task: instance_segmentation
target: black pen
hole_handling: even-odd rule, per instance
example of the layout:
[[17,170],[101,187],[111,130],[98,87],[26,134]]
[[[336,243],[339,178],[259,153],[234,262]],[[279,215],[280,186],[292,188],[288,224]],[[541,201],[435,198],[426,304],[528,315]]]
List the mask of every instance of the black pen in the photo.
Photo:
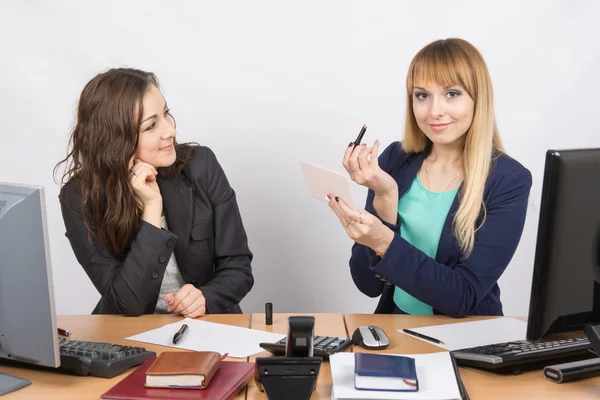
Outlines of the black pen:
[[174,335],[173,340],[173,344],[177,344],[181,339],[186,331],[188,330],[188,326],[187,324],[183,324],[177,333]]
[[423,334],[407,329],[402,329],[403,332],[408,334],[437,344],[445,345],[445,343],[439,340]]
[[353,143],[354,143],[354,146],[356,146],[360,145],[362,139],[366,131],[367,127],[368,126],[364,125],[363,126],[357,138]]
[[454,372],[456,377],[459,390],[461,396],[461,400],[470,400],[470,398],[467,391],[461,378],[461,376],[457,366],[456,360],[451,351],[450,353],[450,357],[452,361]]

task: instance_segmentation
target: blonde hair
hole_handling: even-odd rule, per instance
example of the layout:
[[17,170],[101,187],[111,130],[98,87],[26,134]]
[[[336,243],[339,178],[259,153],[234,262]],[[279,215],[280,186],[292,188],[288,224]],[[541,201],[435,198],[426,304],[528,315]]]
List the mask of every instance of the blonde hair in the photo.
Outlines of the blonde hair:
[[[459,206],[453,222],[453,229],[462,251],[463,257],[468,257],[472,251],[475,239],[475,233],[485,221],[486,209],[483,199],[483,193],[490,170],[494,151],[504,152],[495,121],[493,102],[493,88],[486,64],[482,56],[476,48],[465,40],[453,38],[432,42],[417,53],[410,64],[406,82],[407,94],[407,108],[404,140],[402,144],[406,153],[418,153],[430,149],[431,142],[418,126],[413,111],[413,91],[415,83],[436,83],[445,87],[457,85],[465,89],[474,102],[474,111],[472,123],[467,132],[463,154],[464,183],[459,194]],[[483,212],[483,217],[480,225],[476,226],[478,219]]]

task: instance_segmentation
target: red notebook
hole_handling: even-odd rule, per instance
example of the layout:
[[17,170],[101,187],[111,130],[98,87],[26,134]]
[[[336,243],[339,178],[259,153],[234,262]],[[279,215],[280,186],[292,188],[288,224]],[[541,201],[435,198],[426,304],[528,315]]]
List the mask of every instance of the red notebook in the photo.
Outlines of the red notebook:
[[128,376],[122,380],[101,396],[104,399],[116,399],[120,400],[127,399],[136,400],[159,399],[193,399],[198,400],[207,399],[214,400],[226,400],[235,397],[250,381],[254,376],[255,362],[244,362],[222,361],[217,371],[212,378],[208,387],[201,390],[189,390],[178,388],[147,388],[144,386],[146,378],[145,374],[156,358],[152,358],[140,366]]

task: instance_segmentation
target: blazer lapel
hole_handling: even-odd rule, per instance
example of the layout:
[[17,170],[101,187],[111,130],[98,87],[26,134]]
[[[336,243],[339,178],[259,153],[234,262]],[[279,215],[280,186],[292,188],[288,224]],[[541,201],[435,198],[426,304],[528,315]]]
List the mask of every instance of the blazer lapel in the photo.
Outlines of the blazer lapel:
[[[173,178],[158,177],[157,181],[160,189],[163,201],[163,209],[167,222],[169,231],[178,236],[179,240],[186,240],[190,237],[192,225],[193,205],[193,193],[192,186],[184,178],[182,173]],[[182,246],[176,246],[176,257],[177,255],[177,249]]]
[[[436,257],[437,261],[443,264],[447,264],[450,254],[456,242],[452,229],[454,218],[459,206],[458,201],[459,194],[458,192],[451,206],[445,221],[441,234],[437,252]],[[462,183],[458,191],[462,190]]]
[[409,155],[408,154],[405,162],[398,165],[391,173],[398,186],[398,194],[400,198],[409,190],[424,160],[425,155],[423,152]]

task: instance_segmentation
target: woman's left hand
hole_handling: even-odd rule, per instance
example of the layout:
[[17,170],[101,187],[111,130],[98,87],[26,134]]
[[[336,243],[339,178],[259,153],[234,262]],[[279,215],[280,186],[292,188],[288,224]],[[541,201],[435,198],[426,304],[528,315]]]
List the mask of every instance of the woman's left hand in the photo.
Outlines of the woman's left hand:
[[201,290],[190,284],[186,284],[176,293],[167,293],[165,296],[165,300],[168,305],[168,312],[173,312],[180,313],[183,317],[195,318],[204,315],[206,312],[206,301]]
[[341,198],[337,197],[333,194],[328,194],[329,204],[337,216],[349,237],[358,243],[366,246],[370,248],[380,255],[385,254],[394,237],[395,233],[387,227],[375,216],[364,210],[354,210]]

